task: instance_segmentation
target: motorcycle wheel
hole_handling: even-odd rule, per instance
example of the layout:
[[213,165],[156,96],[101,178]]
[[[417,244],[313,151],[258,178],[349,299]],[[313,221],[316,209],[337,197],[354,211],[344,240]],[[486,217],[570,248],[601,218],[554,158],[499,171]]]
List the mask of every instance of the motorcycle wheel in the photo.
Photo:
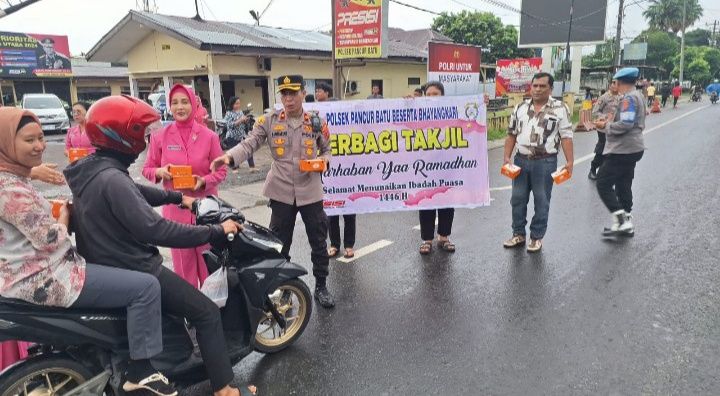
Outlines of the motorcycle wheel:
[[269,297],[276,309],[285,319],[287,323],[286,329],[282,329],[269,311],[259,320],[255,337],[255,350],[264,353],[276,353],[286,348],[292,344],[301,336],[307,325],[312,313],[312,296],[310,290],[302,280],[292,279],[282,283]]
[[4,374],[0,380],[1,396],[55,396],[67,394],[76,387],[93,377],[92,373],[84,366],[73,360],[60,357],[39,358],[31,359],[17,366]]

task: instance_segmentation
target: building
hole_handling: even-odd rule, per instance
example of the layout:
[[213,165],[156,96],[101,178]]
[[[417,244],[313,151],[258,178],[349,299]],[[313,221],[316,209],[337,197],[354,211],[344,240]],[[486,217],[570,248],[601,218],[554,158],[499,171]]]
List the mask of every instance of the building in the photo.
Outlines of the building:
[[[256,113],[272,106],[277,100],[273,79],[286,74],[302,74],[306,79],[308,93],[313,93],[315,84],[322,81],[330,82],[332,77],[332,65],[331,61],[332,37],[326,33],[225,22],[131,11],[90,50],[87,57],[90,61],[126,62],[128,66],[130,93],[142,97],[139,87],[151,85],[168,87],[177,82],[192,85],[209,106],[213,118],[221,118],[224,111],[224,104],[231,96],[238,96],[244,101],[252,104]],[[426,81],[427,71],[427,40],[452,41],[438,33],[427,30],[408,32],[391,28],[389,39],[388,57],[384,59],[345,62],[342,69],[344,80],[343,89],[335,92],[335,96],[345,99],[363,99],[369,95],[372,85],[381,85],[384,97],[400,97],[410,93]],[[409,37],[415,38],[414,42],[407,41]]]
[[[23,95],[27,93],[52,93],[68,104],[80,101],[93,102],[105,96],[124,94],[130,94],[130,90],[127,67],[123,65],[117,65],[105,62],[89,62],[82,57],[71,57],[72,75],[64,77],[43,77],[27,76],[20,78],[8,78],[0,79],[0,92],[1,104],[7,106],[15,105],[20,103]],[[148,95],[152,88],[150,84],[140,84],[139,89],[142,94]]]

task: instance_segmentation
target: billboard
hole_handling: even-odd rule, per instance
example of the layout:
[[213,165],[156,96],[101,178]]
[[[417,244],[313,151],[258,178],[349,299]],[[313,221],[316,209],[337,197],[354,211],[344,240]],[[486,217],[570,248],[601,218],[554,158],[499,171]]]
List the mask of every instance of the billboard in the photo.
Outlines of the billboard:
[[445,95],[453,96],[462,95],[472,95],[477,94],[481,91],[480,78],[481,51],[480,47],[447,43],[428,42],[428,81],[439,81],[444,85],[445,91]]
[[624,46],[623,55],[623,60],[627,61],[634,60],[645,60],[647,55],[648,45],[647,43],[631,43]]
[[519,59],[500,59],[497,61],[496,74],[496,98],[506,94],[517,93],[530,94],[532,78],[535,74],[540,72],[542,68],[542,58],[523,58]]
[[[572,0],[522,0],[522,6],[518,47],[543,47],[556,45],[565,46],[568,39],[568,33],[570,22],[570,11]],[[605,31],[607,8],[607,0],[574,0],[572,27],[570,38],[571,44],[598,44],[605,42]]]
[[334,13],[333,17],[335,37],[335,59],[364,58],[379,58],[387,56],[388,12],[389,0],[334,0]]
[[68,39],[67,36],[6,32],[0,32],[0,77],[68,77],[72,76]]

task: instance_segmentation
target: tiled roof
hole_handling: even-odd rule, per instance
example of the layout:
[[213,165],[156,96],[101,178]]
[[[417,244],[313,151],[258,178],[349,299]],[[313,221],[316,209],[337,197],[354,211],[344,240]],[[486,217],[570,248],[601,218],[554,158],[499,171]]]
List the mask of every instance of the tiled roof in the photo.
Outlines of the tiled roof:
[[[131,11],[139,16],[183,37],[199,46],[250,47],[289,50],[331,52],[332,48],[332,40],[330,35],[320,32],[252,25],[230,22],[199,20],[183,17]],[[390,28],[388,55],[392,57],[415,58],[427,58],[427,40],[432,39],[439,41],[452,41],[446,37],[430,30],[405,31],[401,29]]]

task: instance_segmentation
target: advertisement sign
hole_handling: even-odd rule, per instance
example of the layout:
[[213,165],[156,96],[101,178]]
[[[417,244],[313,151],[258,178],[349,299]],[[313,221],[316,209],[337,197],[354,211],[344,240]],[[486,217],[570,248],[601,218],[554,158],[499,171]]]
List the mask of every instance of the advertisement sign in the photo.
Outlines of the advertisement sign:
[[542,58],[528,58],[526,59],[501,59],[497,60],[496,69],[496,97],[502,96],[506,94],[521,93],[529,95],[530,93],[532,77],[537,73],[541,72],[542,66]]
[[558,46],[565,46],[569,35],[570,43],[576,45],[590,45],[604,43],[608,0],[521,0],[520,26],[518,38],[518,47],[523,48]]
[[445,95],[451,96],[464,95],[474,95],[481,92],[480,73],[481,51],[480,47],[445,43],[428,42],[428,81],[439,81],[444,84],[445,91]]
[[388,33],[388,10],[389,0],[334,0],[335,48],[335,59],[364,58],[380,58],[386,56],[387,46],[386,38]]
[[429,97],[410,99],[396,99],[314,103],[304,104],[305,110],[316,110],[327,119],[331,134],[330,141],[332,156],[329,168],[323,174],[325,198],[324,206],[328,215],[400,211],[454,207],[474,207],[490,205],[489,188],[486,113],[483,97],[475,95],[458,97]]
[[629,61],[630,60],[645,60],[647,55],[648,45],[647,43],[629,43],[624,46],[623,55],[623,60]]
[[72,76],[69,47],[67,36],[61,36],[38,34],[31,34],[7,32],[0,32],[0,77],[68,77]]

